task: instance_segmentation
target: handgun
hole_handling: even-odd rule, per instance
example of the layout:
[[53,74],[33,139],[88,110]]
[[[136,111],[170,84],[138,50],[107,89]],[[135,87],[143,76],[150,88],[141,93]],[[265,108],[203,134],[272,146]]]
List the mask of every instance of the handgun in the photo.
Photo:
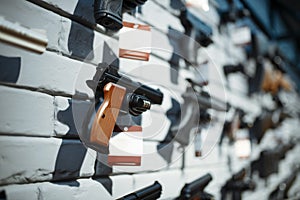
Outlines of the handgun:
[[[177,125],[174,125],[169,131],[173,138],[183,146],[188,146],[190,139],[190,133],[193,128],[199,128],[199,125],[204,123],[208,124],[211,120],[211,116],[206,115],[209,113],[204,114],[206,110],[210,108],[219,111],[226,111],[225,106],[223,103],[211,97],[210,94],[204,91],[198,91],[194,88],[198,85],[190,80],[187,80],[190,82],[191,86],[187,88],[186,92],[182,96],[184,100],[184,103],[181,108],[181,115],[176,114],[179,117]],[[181,120],[180,116],[183,116]]]
[[280,160],[284,159],[287,152],[293,148],[295,144],[291,141],[285,144],[280,144],[276,147],[277,148],[264,150],[260,153],[260,157],[258,159],[251,162],[251,174],[252,176],[254,172],[258,171],[259,177],[262,178],[267,179],[269,175],[273,174],[274,173],[278,173]]
[[207,173],[207,174],[194,181],[190,183],[185,184],[185,185],[182,189],[179,197],[176,198],[176,200],[195,200],[199,199],[204,200],[210,200],[214,199],[213,195],[210,194],[204,191],[205,188],[212,180],[213,179],[210,173]]
[[[196,94],[191,93],[190,95],[186,94],[183,95],[184,103],[182,106],[174,99],[172,99],[172,106],[167,112],[167,116],[171,123],[170,128],[166,136],[163,141],[158,144],[158,152],[169,164],[171,161],[171,154],[167,152],[172,152],[173,144],[173,140],[177,141],[183,148],[188,145],[190,141],[190,133],[194,132],[195,136],[194,141],[195,152],[195,156],[197,157],[201,156],[202,141],[201,138],[201,130],[209,124],[211,120],[211,115],[207,111],[207,109],[202,109],[198,112],[194,111],[200,107],[211,107],[210,99],[206,99],[206,97],[198,101],[197,97],[191,97]],[[198,104],[203,103],[198,106]],[[164,147],[168,146],[168,148]]]
[[265,109],[263,109],[263,113],[257,117],[256,118],[254,121],[253,125],[249,130],[250,134],[256,141],[259,144],[267,131],[270,129],[274,129],[278,127],[285,119],[291,117],[289,114],[285,113],[285,111],[279,109],[277,110],[272,110],[272,111]]
[[[247,122],[243,119],[246,114],[244,111],[238,108],[235,108],[235,112],[232,119],[230,120],[225,121],[222,131],[221,136],[219,141],[219,145],[221,148],[224,139],[226,136],[229,140],[229,143],[232,145],[236,138],[236,131],[239,129],[249,128],[253,125],[252,124]],[[228,103],[228,108],[231,107],[233,107],[229,104]]]
[[211,28],[196,16],[188,9],[185,9],[180,12],[180,14],[179,18],[185,30],[185,34],[189,37],[183,39],[184,46],[182,47],[185,48],[182,52],[189,52],[184,56],[186,60],[186,61],[189,65],[191,64],[197,66],[198,50],[201,46],[204,47],[208,47],[211,43],[212,45],[213,41],[211,38],[213,33]]
[[207,127],[210,122],[212,121],[212,117],[210,113],[206,110],[202,110],[200,113],[200,116],[198,124],[199,125],[199,129],[197,129],[195,134],[194,143],[195,157],[199,157],[202,156],[202,140],[201,133],[203,129]]
[[117,128],[120,130],[126,129],[126,126],[116,126],[116,122],[120,111],[124,113],[128,113],[134,116],[138,116],[150,109],[152,104],[162,104],[163,98],[163,93],[158,89],[154,89],[135,81],[124,75],[120,75],[117,68],[106,63],[100,63],[97,68],[96,74],[92,80],[87,81],[87,83],[95,92],[95,108],[91,108],[94,113],[96,108],[97,111],[93,121],[91,129],[87,135],[85,142],[87,143],[86,145],[101,152],[102,146],[107,147],[109,144],[109,140],[114,129]]
[[152,185],[144,188],[120,198],[117,200],[154,200],[160,198],[162,190],[162,188],[161,184],[157,181],[154,181],[156,182]]
[[96,23],[101,25],[105,27],[107,29],[112,31],[116,31],[120,30],[123,26],[122,19],[122,14],[126,12],[129,12],[133,10],[138,6],[140,6],[144,4],[147,0],[94,0],[94,16]]
[[230,64],[226,65],[223,66],[223,71],[226,78],[228,78],[228,75],[232,73],[241,72],[239,73],[245,74],[244,65],[240,63],[239,63],[235,65]]
[[288,197],[288,193],[290,189],[293,185],[295,181],[297,178],[299,171],[299,166],[296,166],[295,169],[294,168],[289,176],[288,176],[280,183],[278,185],[270,194],[269,196],[269,200],[274,200],[291,199],[289,198],[294,199],[289,196]]
[[[191,37],[192,35],[193,37],[193,39],[197,41],[201,46],[206,47],[213,43],[212,39],[211,39],[213,32],[212,33],[212,28],[206,24],[198,17],[193,14],[189,9],[184,9],[186,10],[181,11],[179,18],[185,30],[185,34],[186,34]],[[192,34],[193,30],[195,31],[195,35]]]
[[221,189],[221,199],[224,200],[229,199],[227,198],[231,196],[231,199],[234,200],[241,200],[242,194],[243,191],[250,190],[254,190],[256,185],[255,184],[252,180],[244,180],[246,176],[246,169],[244,168],[242,169],[231,177],[225,184]]
[[279,157],[278,150],[276,149],[266,149],[268,150],[264,150],[260,153],[260,157],[258,159],[251,162],[251,176],[253,175],[255,171],[259,171],[258,172],[259,177],[264,179],[267,180],[267,179],[270,175],[274,173],[278,173],[279,169],[279,163],[280,159]]
[[280,160],[285,159],[286,153],[292,149],[294,148],[295,144],[293,141],[290,141],[285,144],[282,144],[282,143],[278,145],[277,150],[278,150],[279,158]]
[[218,12],[220,16],[220,21],[219,28],[225,24],[229,22],[234,22],[237,20],[249,15],[250,14],[248,10],[244,8],[243,7],[241,4],[237,4],[237,1],[231,1],[229,0],[225,1],[221,0],[223,1],[218,0],[217,3],[219,4],[218,9],[219,7]]

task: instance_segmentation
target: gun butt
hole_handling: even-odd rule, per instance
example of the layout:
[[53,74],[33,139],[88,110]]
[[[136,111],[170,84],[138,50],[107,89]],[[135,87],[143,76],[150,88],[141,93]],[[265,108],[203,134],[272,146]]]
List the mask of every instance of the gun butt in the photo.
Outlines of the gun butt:
[[94,16],[97,24],[99,24],[110,30],[115,31],[119,30],[123,27],[122,22],[122,1],[118,0],[95,0],[94,3]]
[[90,138],[90,142],[96,144],[107,146],[108,146],[111,135],[115,126],[116,121],[118,116],[121,105],[126,92],[126,88],[123,87],[112,83],[107,83],[109,84],[106,84],[103,90],[104,90],[104,100],[97,112],[95,119],[94,119],[91,131]]
[[161,196],[162,188],[161,184],[157,181],[154,181],[156,182],[152,185],[129,194],[125,196],[118,199],[119,200],[139,200],[141,199],[146,200],[150,200],[157,199]]
[[[192,182],[187,184],[182,188],[180,197],[176,199],[180,200],[184,200],[193,199],[193,197],[202,196],[200,195],[204,194],[204,189],[209,183],[212,179],[212,177],[210,173],[207,173],[207,174]],[[207,193],[205,193],[205,196],[207,196]]]

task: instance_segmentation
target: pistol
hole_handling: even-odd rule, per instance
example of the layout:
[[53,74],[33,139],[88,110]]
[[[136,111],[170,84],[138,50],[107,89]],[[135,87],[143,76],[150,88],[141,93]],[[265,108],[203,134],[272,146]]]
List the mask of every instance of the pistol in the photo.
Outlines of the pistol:
[[156,182],[152,185],[129,194],[125,196],[118,199],[119,200],[154,200],[160,198],[162,190],[162,188],[161,184],[157,181],[154,181]]
[[96,23],[101,25],[105,27],[107,29],[113,31],[117,31],[123,27],[122,20],[122,14],[126,12],[129,12],[133,10],[138,6],[140,6],[144,4],[147,0],[94,0],[94,16]]
[[233,65],[224,65],[223,67],[223,71],[225,75],[226,79],[227,78],[229,74],[239,72],[243,74],[245,74],[244,65],[243,66],[240,62],[239,64]]
[[278,150],[279,158],[280,160],[285,159],[286,153],[289,151],[294,148],[295,144],[293,141],[289,141],[288,143],[284,144],[279,144],[277,148]]
[[198,55],[198,50],[200,46],[204,47],[208,47],[209,45],[213,43],[213,41],[211,38],[213,33],[211,28],[196,16],[188,9],[185,9],[180,12],[180,14],[179,18],[185,30],[185,34],[190,37],[184,39],[184,41],[182,41],[184,50],[182,51],[188,53],[184,55],[187,64],[198,65],[197,61]]
[[212,181],[212,177],[210,173],[207,173],[207,174],[192,182],[187,184],[182,188],[180,196],[175,199],[178,200],[195,200],[199,199],[204,200],[210,200],[214,199],[213,195],[210,194],[204,191],[205,187]]
[[[182,110],[181,110],[183,118],[180,119],[181,114],[177,114],[178,120],[178,125],[171,127],[170,132],[173,138],[183,146],[187,146],[189,143],[190,133],[193,128],[201,127],[205,124],[208,124],[211,120],[211,116],[205,111],[210,108],[219,111],[226,111],[225,105],[210,96],[210,94],[204,91],[198,91],[194,88],[198,85],[190,80],[187,80],[191,83],[191,87],[188,87],[186,91],[182,96],[184,100],[184,104],[182,106]],[[195,109],[199,109],[199,111],[195,113]]]
[[[191,86],[187,88],[186,92],[182,96],[184,100],[181,111],[177,110],[178,113],[171,113],[177,117],[177,125],[172,126],[168,134],[169,134],[178,142],[182,145],[185,146],[189,144],[190,133],[193,128],[201,127],[206,124],[210,123],[211,119],[211,115],[205,111],[210,108],[219,111],[226,111],[225,104],[211,97],[210,94],[204,91],[197,91],[195,87],[200,87],[200,85],[196,83],[189,79],[187,80]],[[195,112],[195,109],[199,109],[199,112]],[[184,118],[180,119],[181,114]]]
[[255,171],[258,171],[259,177],[262,178],[267,179],[270,175],[274,173],[278,173],[279,169],[279,166],[280,156],[277,149],[267,149],[269,150],[264,150],[260,153],[260,157],[256,160],[251,162],[251,174],[252,176]]
[[[124,127],[116,126],[116,122],[120,111],[124,113],[128,113],[134,116],[138,116],[150,109],[152,104],[162,104],[163,98],[163,93],[158,89],[156,90],[152,88],[135,81],[124,75],[120,75],[115,67],[106,63],[100,63],[93,79],[86,82],[95,92],[95,107],[98,108],[97,112],[93,121],[92,127],[87,140],[87,145],[96,150],[102,149],[101,146],[108,146],[110,138],[115,127],[119,130],[127,129]],[[93,108],[93,113],[95,109]]]
[[263,138],[266,132],[270,129],[275,129],[279,126],[280,126],[282,122],[286,119],[291,117],[291,115],[290,115],[284,111],[279,109],[277,110],[268,110],[264,109],[262,114],[256,118],[254,122],[252,127],[249,129],[250,133],[251,136],[255,138],[257,143],[259,144]]
[[248,190],[254,190],[256,185],[252,180],[244,180],[246,176],[246,169],[244,168],[238,172],[231,177],[225,184],[221,189],[221,199],[224,200],[228,199],[229,196],[231,196],[231,199],[234,200],[241,200],[242,198],[242,192]]
[[219,27],[225,25],[226,23],[233,22],[233,23],[240,19],[244,17],[249,16],[249,11],[242,6],[238,1],[233,1],[227,0],[229,1],[217,1],[217,2],[219,5],[217,10],[220,16],[220,22]]
[[291,174],[287,177],[280,183],[278,185],[270,194],[269,196],[269,200],[273,200],[290,199],[290,198],[293,199],[288,194],[288,193],[290,189],[293,185],[296,179],[299,172],[299,166],[296,166],[295,169],[293,169]]
[[[235,108],[235,112],[232,119],[230,120],[226,120],[224,124],[219,142],[219,146],[221,147],[224,139],[226,136],[229,140],[229,144],[233,144],[236,138],[236,131],[239,129],[249,128],[253,125],[252,124],[247,122],[243,119],[246,114],[245,111],[242,110],[238,108]],[[232,107],[229,103],[227,108],[231,108]]]
[[[212,33],[212,28],[206,24],[200,19],[192,13],[189,9],[184,9],[186,10],[181,11],[179,18],[185,30],[185,32],[188,36],[193,37],[193,39],[197,41],[201,46],[206,47],[213,43],[212,39],[211,39],[213,32]],[[195,34],[192,34],[193,30],[195,31]]]
[[267,178],[270,174],[279,172],[278,171],[278,164],[281,160],[285,158],[286,153],[292,149],[296,145],[291,141],[285,144],[280,144],[274,149],[270,149],[264,150],[260,153],[260,157],[256,160],[251,163],[251,171],[252,173],[256,171],[258,171],[261,178]]

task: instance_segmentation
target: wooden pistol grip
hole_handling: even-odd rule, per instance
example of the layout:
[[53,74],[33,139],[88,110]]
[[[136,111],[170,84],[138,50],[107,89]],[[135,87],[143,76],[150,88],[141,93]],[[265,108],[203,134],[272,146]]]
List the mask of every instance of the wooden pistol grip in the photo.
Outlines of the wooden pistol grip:
[[104,86],[103,92],[104,90],[104,100],[97,112],[92,127],[90,137],[90,142],[96,144],[107,146],[108,146],[110,138],[114,129],[119,112],[123,100],[126,92],[126,88],[123,87],[116,84],[110,83],[109,83]]

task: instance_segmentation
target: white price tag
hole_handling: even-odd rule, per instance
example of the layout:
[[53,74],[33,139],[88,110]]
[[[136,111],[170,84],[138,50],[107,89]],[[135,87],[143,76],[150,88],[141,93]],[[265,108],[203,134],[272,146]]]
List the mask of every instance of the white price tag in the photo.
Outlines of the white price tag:
[[209,9],[209,1],[207,0],[186,0],[186,6],[189,7],[194,7],[203,9],[204,11],[208,11]]
[[245,26],[241,27],[239,27],[234,29],[232,32],[232,39],[234,44],[237,45],[245,45],[250,43],[251,41],[251,31],[249,27]]
[[112,166],[114,165],[129,166],[140,166],[141,164],[141,156],[143,153],[143,142],[142,127],[138,126],[134,126],[126,128],[125,129],[125,130],[112,137],[111,138],[109,142],[109,147],[108,164]]
[[238,158],[249,158],[251,153],[251,143],[249,139],[247,138],[243,138],[245,139],[238,139],[236,140],[234,145],[235,153]]
[[151,38],[152,36],[150,26],[146,25],[134,24],[136,23],[123,22],[123,27],[120,31],[119,40],[119,56],[120,58],[124,58],[138,60],[148,61],[150,56],[151,50]]

